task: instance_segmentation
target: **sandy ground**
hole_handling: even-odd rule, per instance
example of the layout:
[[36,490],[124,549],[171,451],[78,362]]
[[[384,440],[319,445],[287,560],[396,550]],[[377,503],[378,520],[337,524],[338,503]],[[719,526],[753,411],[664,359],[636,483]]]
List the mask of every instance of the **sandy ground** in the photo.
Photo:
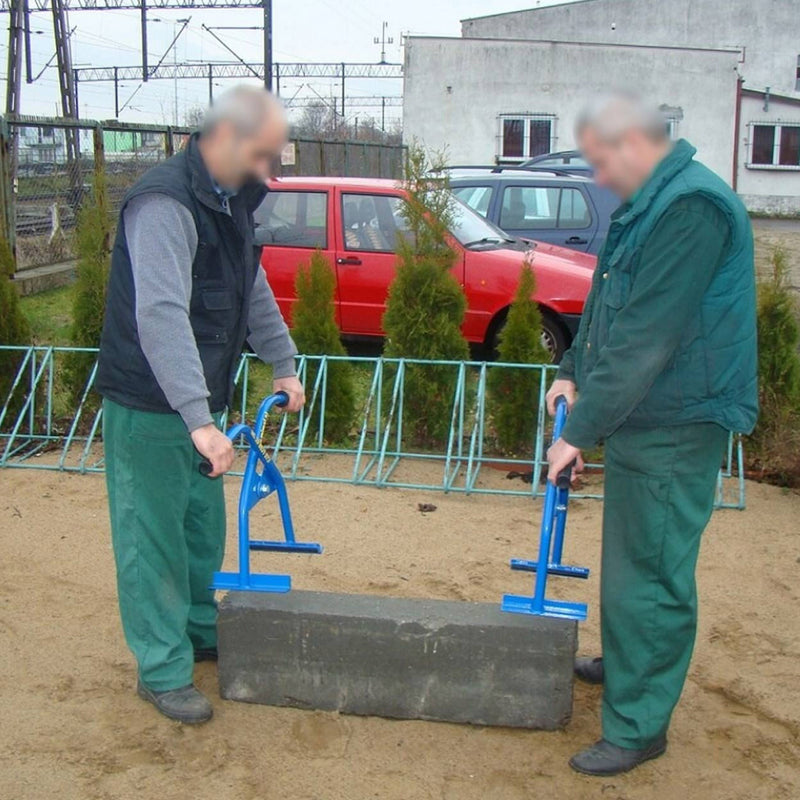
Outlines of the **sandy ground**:
[[[564,732],[544,733],[356,717],[224,702],[218,698],[214,664],[199,664],[195,680],[214,702],[215,719],[196,729],[168,722],[134,695],[134,665],[124,645],[118,620],[102,477],[8,470],[0,472],[0,788],[1,800],[156,798],[239,800],[280,797],[295,800],[516,800],[533,797],[628,800],[780,800],[800,797],[800,634],[798,581],[800,497],[772,487],[748,484],[748,511],[716,511],[704,544],[699,574],[702,614],[696,653],[684,696],[675,716],[668,755],[630,775],[601,781],[571,774],[566,758],[599,735],[599,689],[577,685],[573,721]],[[297,526],[304,537],[325,542],[324,556],[255,555],[260,569],[291,569],[300,588],[498,602],[503,591],[527,591],[529,577],[507,570],[509,556],[534,556],[539,504],[525,498],[471,497],[305,483],[290,486]],[[598,567],[600,503],[587,500],[571,504],[567,546],[568,561]],[[598,646],[597,574],[588,581],[553,580],[553,594],[590,602],[590,617],[581,629],[581,650],[592,654]],[[265,533],[276,521],[270,500],[255,510],[254,530]],[[237,479],[228,483],[229,519],[233,535]],[[439,509],[423,516],[416,503],[433,502]]]

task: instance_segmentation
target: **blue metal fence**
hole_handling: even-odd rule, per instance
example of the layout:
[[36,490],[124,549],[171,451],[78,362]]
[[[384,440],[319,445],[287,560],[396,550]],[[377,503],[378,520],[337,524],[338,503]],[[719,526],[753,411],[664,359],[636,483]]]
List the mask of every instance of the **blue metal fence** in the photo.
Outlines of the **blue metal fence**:
[[[288,480],[330,482],[463,493],[541,496],[548,423],[543,394],[555,368],[549,365],[432,361],[356,357],[300,356],[298,369],[302,380],[306,380],[307,406],[299,416],[283,416],[268,433],[272,456]],[[0,467],[8,467],[100,473],[104,468],[102,453],[102,410],[93,391],[96,367],[92,368],[77,404],[65,398],[62,376],[64,361],[70,353],[95,351],[77,348],[37,346],[19,347],[0,346],[2,350],[19,352],[19,366],[0,410]],[[487,376],[495,368],[531,370],[539,374],[540,395],[531,402],[536,423],[527,458],[502,457],[495,444]],[[444,444],[415,443],[404,429],[403,411],[407,370],[418,365],[453,369],[449,430]],[[326,440],[325,421],[328,367],[339,360],[352,364],[360,387],[356,419],[348,440],[333,445]],[[264,394],[271,392],[271,385],[254,356],[243,353],[236,372],[237,400],[228,417],[251,421]],[[717,507],[745,508],[745,489],[741,437],[730,436],[725,462],[718,479]],[[530,487],[484,480],[487,471],[499,468],[528,474]],[[573,497],[602,498],[602,494],[573,492]],[[589,469],[602,469],[602,464],[588,464]]]

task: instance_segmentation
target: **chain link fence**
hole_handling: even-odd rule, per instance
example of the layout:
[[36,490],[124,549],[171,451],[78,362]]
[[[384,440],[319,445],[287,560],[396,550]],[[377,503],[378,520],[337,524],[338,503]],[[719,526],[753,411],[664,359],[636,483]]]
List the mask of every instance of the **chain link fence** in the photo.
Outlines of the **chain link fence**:
[[[9,126],[12,159],[10,173],[13,218],[15,225],[18,265],[24,267],[55,263],[66,260],[71,256],[71,232],[74,228],[76,215],[91,180],[93,146],[93,132],[91,128],[57,129],[51,126],[14,125]],[[67,153],[72,147],[77,156],[68,158]]]
[[[74,258],[74,233],[77,215],[82,204],[91,200],[91,183],[96,160],[101,159],[105,167],[109,200],[113,211],[118,211],[125,193],[145,171],[184,146],[190,134],[189,129],[161,126],[25,117],[0,120],[0,230],[14,247],[19,271],[69,261]],[[404,146],[366,142],[292,139],[279,172],[283,175],[311,176],[309,175],[398,178],[402,175]]]

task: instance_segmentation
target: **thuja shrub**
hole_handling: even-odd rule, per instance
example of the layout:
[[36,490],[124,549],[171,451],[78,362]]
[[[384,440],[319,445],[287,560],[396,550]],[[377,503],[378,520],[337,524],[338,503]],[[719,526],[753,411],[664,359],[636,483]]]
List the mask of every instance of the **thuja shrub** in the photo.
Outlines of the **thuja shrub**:
[[[461,361],[469,357],[468,344],[460,332],[467,306],[463,290],[451,272],[456,256],[449,244],[449,229],[453,220],[454,206],[447,179],[432,179],[430,174],[438,169],[418,144],[413,144],[408,151],[403,185],[408,196],[403,208],[405,230],[398,236],[395,278],[390,287],[383,322],[385,334],[384,356],[391,358]],[[445,440],[450,426],[457,368],[451,365],[420,365],[408,364],[404,375],[404,430],[417,442],[434,444]],[[394,371],[388,368],[386,385],[391,386]]]
[[[498,366],[490,369],[487,379],[491,402],[492,417],[499,446],[505,453],[530,455],[533,445],[537,416],[541,378],[539,371]],[[546,364],[551,360],[542,343],[542,322],[539,307],[533,297],[535,290],[535,277],[533,269],[533,251],[529,251],[522,263],[518,286],[499,337],[498,361],[517,364]]]
[[[297,301],[292,309],[293,337],[301,354],[314,355],[345,356],[346,352],[342,344],[335,316],[335,296],[336,280],[332,269],[321,251],[314,251],[309,263],[299,269],[296,278]],[[328,361],[323,394],[321,387],[316,400],[317,405],[309,422],[310,431],[318,431],[319,411],[324,397],[324,438],[335,443],[345,440],[350,432],[355,414],[355,394],[354,371],[352,365],[343,361]],[[309,361],[306,368],[305,385],[307,395],[310,399],[320,368],[318,362]]]
[[[113,223],[108,203],[105,171],[102,162],[98,161],[95,166],[92,195],[84,201],[78,213],[75,234],[75,246],[77,258],[76,278],[70,339],[74,347],[99,347],[103,324],[106,290],[110,266],[110,251]],[[66,361],[64,375],[65,385],[74,402],[81,396],[95,360],[94,353],[72,353]],[[91,401],[97,404],[97,397]]]
[[778,248],[773,254],[771,275],[758,283],[758,348],[760,414],[756,428],[750,440],[750,463],[769,479],[782,484],[800,486],[800,351],[800,327],[797,304],[787,279],[788,269],[786,253]]
[[[0,345],[29,345],[31,333],[27,320],[21,310],[17,291],[12,279],[15,272],[15,260],[8,242],[4,237],[0,237]],[[0,349],[0,409],[3,406],[10,390],[22,358],[21,352]]]

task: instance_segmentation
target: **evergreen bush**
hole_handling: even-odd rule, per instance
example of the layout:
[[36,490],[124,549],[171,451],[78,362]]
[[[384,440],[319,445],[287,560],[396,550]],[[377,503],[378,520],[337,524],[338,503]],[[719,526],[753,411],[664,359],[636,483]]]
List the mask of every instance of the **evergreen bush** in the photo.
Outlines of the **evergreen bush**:
[[800,485],[800,351],[800,327],[797,304],[787,280],[787,260],[785,251],[776,249],[772,257],[772,274],[766,279],[759,282],[758,303],[759,389],[760,408],[759,419],[751,440],[753,447],[751,460],[767,477],[789,485]]
[[[451,272],[456,256],[449,244],[449,229],[453,221],[454,208],[448,180],[431,179],[430,174],[439,168],[430,163],[423,149],[416,142],[409,149],[406,161],[404,187],[408,195],[403,211],[407,230],[398,237],[396,274],[389,291],[383,325],[386,336],[383,354],[388,358],[404,358],[461,361],[469,358],[468,344],[460,332],[466,309],[466,299],[460,285]],[[411,364],[406,366],[404,382],[404,427],[416,441],[434,443],[444,441],[450,426],[457,368],[444,365],[432,366]],[[386,385],[391,388],[393,370],[388,370]]]
[[[76,347],[99,347],[103,324],[106,289],[110,265],[110,253],[113,225],[107,197],[105,169],[101,160],[95,162],[92,197],[85,199],[78,213],[75,234],[75,246],[77,257],[77,278],[74,292],[72,322],[70,334],[71,344]],[[65,384],[73,402],[80,398],[96,358],[92,353],[72,353],[66,361],[64,376]]]
[[[335,317],[335,296],[336,280],[333,271],[322,253],[318,250],[312,254],[309,264],[299,268],[296,278],[297,301],[293,309],[293,337],[301,354],[316,355],[345,356],[347,352],[342,345]],[[355,396],[354,373],[352,365],[343,361],[328,361],[325,391],[324,431],[327,441],[339,442],[344,441],[350,432],[355,414]],[[318,363],[309,361],[306,368],[305,385],[307,396],[311,397],[319,369]],[[309,423],[309,430],[318,430],[319,411],[323,398],[320,391],[313,415]]]
[[[16,288],[12,280],[15,270],[15,260],[8,242],[4,237],[0,237],[0,345],[30,345],[30,329],[26,318],[22,313]],[[0,350],[0,408],[2,408],[10,390],[22,357],[18,352]]]
[[[540,386],[540,373],[535,370],[523,370],[506,367],[495,367],[490,370],[487,379],[493,417],[498,443],[503,451],[510,454],[523,453],[530,456],[533,445],[536,425]],[[526,364],[545,364],[550,362],[550,357],[542,343],[542,321],[538,304],[533,298],[535,290],[535,277],[533,269],[533,250],[524,257],[517,289],[499,338],[498,361],[502,362]]]

